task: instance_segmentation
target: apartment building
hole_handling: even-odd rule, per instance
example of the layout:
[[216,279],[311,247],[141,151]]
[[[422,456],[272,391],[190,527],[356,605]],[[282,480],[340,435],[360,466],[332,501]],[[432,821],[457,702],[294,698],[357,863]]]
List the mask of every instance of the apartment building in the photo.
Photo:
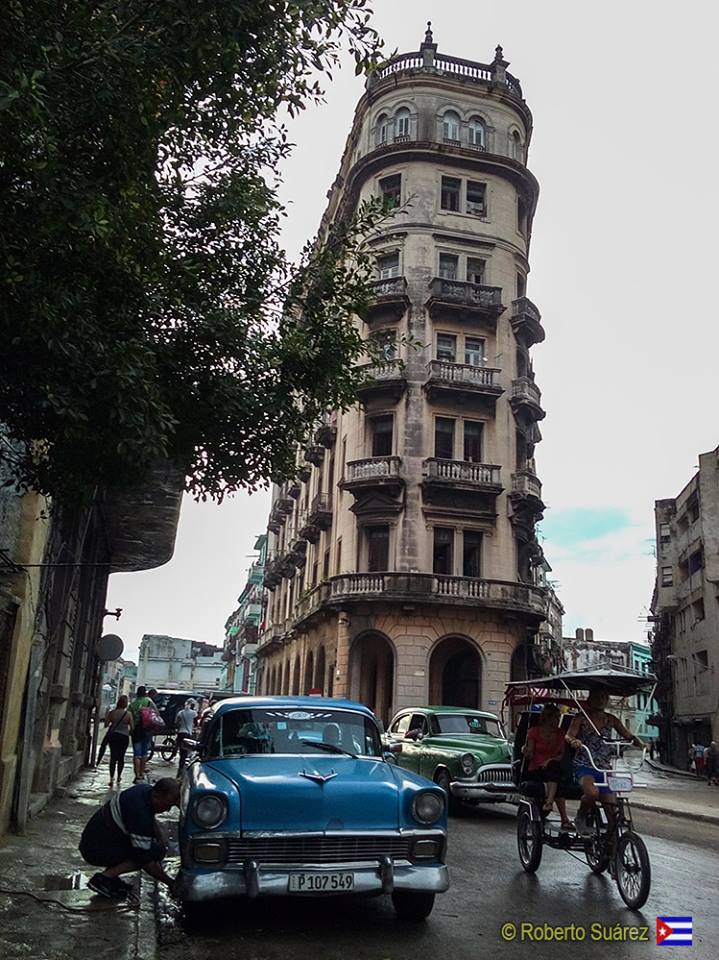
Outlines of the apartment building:
[[245,585],[238,598],[238,605],[226,622],[223,658],[224,665],[220,681],[220,688],[226,691],[238,693],[255,693],[256,656],[259,630],[264,614],[265,593],[263,584],[267,547],[267,534],[262,534],[255,540],[254,549],[258,552],[257,559],[251,564]]
[[344,414],[328,413],[305,451],[298,479],[274,490],[264,582],[271,594],[258,650],[258,690],[269,693],[301,693],[312,689],[362,700],[386,720],[394,710],[412,703],[442,703],[497,709],[505,683],[535,661],[528,653],[548,612],[548,589],[542,584],[546,564],[534,530],[544,508],[534,456],[544,412],[530,352],[545,336],[538,308],[527,298],[528,254],[539,185],[527,166],[533,118],[500,47],[488,65],[439,53],[429,28],[419,51],[396,56],[370,78],[357,108],[323,224],[369,197],[382,196],[399,210],[374,243],[377,272],[373,300],[361,326],[365,337],[380,338],[389,358],[400,358],[402,366],[367,367],[358,405]]

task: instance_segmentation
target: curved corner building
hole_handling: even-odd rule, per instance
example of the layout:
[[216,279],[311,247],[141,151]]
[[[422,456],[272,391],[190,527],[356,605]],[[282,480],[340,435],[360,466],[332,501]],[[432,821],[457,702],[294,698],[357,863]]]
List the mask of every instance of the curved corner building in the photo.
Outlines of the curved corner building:
[[401,356],[404,367],[368,370],[360,405],[343,415],[328,415],[303,455],[303,480],[275,490],[269,526],[271,559],[267,567],[268,608],[259,650],[260,692],[305,693],[311,690],[362,700],[385,721],[403,705],[433,703],[497,709],[509,675],[523,676],[539,629],[548,613],[548,591],[542,584],[545,565],[534,531],[544,507],[533,458],[543,411],[530,357],[531,347],[545,338],[539,311],[527,297],[528,250],[539,185],[526,166],[533,119],[499,46],[490,65],[438,54],[430,29],[418,52],[396,56],[370,79],[359,103],[325,218],[368,197],[384,195],[402,207],[374,243],[377,271],[373,302],[363,327],[367,337],[381,337],[389,353]]

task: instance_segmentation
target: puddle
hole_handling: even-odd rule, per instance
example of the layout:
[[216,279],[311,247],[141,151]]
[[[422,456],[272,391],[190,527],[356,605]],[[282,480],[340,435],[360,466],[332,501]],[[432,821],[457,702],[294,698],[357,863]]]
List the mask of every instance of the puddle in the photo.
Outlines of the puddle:
[[43,877],[43,889],[47,891],[66,890],[76,890],[87,889],[87,882],[88,878],[81,872],[76,872],[71,874],[48,874]]

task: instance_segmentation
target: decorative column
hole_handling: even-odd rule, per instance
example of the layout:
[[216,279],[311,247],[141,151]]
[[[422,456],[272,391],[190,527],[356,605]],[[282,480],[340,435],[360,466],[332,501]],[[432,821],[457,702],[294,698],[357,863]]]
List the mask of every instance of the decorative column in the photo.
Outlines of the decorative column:
[[349,680],[350,621],[350,617],[346,611],[339,611],[337,619],[337,644],[333,693],[334,697],[349,697],[350,693]]

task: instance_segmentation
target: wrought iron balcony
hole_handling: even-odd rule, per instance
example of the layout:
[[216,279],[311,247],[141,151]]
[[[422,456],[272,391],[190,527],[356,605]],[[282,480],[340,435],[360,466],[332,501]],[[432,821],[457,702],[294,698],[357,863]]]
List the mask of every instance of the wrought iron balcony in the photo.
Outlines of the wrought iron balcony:
[[438,277],[433,279],[430,284],[430,296],[428,304],[431,313],[434,317],[437,313],[450,311],[460,320],[473,320],[482,319],[494,323],[505,308],[501,302],[502,288]]
[[534,381],[526,377],[522,377],[512,381],[512,390],[510,403],[515,416],[522,418],[526,425],[545,418],[545,412],[541,405],[541,392]]
[[404,369],[397,365],[378,365],[370,363],[360,365],[357,369],[364,377],[364,382],[357,388],[357,394],[360,400],[365,403],[372,399],[382,399],[397,402],[407,388],[407,382]]
[[431,360],[427,365],[428,378],[425,384],[426,393],[430,399],[438,395],[444,399],[453,397],[462,403],[474,399],[485,400],[493,404],[504,391],[499,382],[500,369],[495,368],[466,364],[442,360]]
[[391,319],[398,320],[402,317],[409,305],[406,281],[404,276],[380,279],[375,281],[371,284],[371,297],[365,313],[365,320],[369,323],[379,319]]
[[537,343],[544,341],[545,337],[544,329],[541,323],[541,315],[535,304],[525,296],[512,301],[512,308],[510,320],[513,330],[518,340],[528,348]]

